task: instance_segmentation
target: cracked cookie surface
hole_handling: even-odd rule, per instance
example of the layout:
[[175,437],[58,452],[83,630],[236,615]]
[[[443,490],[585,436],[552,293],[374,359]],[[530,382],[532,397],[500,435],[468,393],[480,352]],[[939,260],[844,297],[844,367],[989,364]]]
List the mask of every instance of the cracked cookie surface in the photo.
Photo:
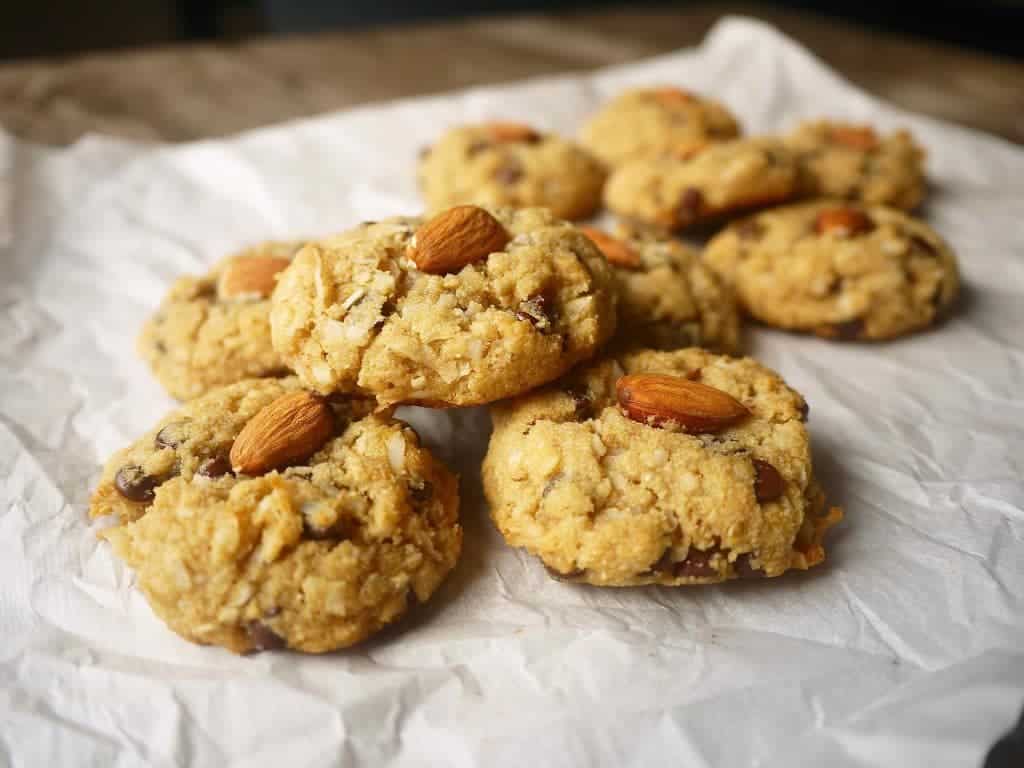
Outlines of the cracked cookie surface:
[[214,390],[165,417],[151,431],[111,458],[93,495],[90,512],[94,516],[116,515],[121,523],[102,532],[116,554],[137,571],[137,581],[156,613],[178,634],[196,643],[221,645],[237,653],[286,647],[308,652],[325,652],[354,644],[399,617],[411,603],[428,599],[455,564],[461,547],[457,479],[420,444],[417,434],[402,422],[371,412],[373,401],[336,397],[324,402],[334,423],[330,436],[307,459],[258,475],[235,474],[227,457],[234,440],[257,414],[282,397],[303,392],[299,381],[293,378],[248,380]]
[[885,205],[906,210],[914,209],[921,201],[927,188],[923,168],[925,153],[908,132],[903,130],[881,137],[871,126],[821,120],[803,123],[785,139],[786,145],[795,152],[801,171],[801,190],[805,196],[839,198],[875,205]]
[[587,121],[581,131],[581,143],[605,163],[613,167],[629,161],[655,156],[704,142],[729,140],[738,136],[741,130],[733,114],[720,103],[683,89],[671,87],[629,89],[612,100]]
[[566,139],[517,124],[487,123],[453,128],[423,152],[418,169],[419,184],[428,209],[435,211],[461,204],[505,207],[548,207],[557,217],[575,220],[590,217],[599,206],[605,171],[599,162],[586,151]]
[[[669,352],[641,352],[602,359],[537,392],[491,407],[494,429],[482,474],[492,516],[508,543],[537,555],[556,576],[602,586],[703,584],[744,577],[776,576],[790,569],[805,569],[823,561],[822,536],[841,515],[837,509],[823,516],[824,497],[813,476],[803,398],[773,372],[750,359],[719,356],[698,348]],[[616,382],[622,374],[665,374],[700,382],[730,394],[751,412],[745,419],[715,434],[690,434],[674,429],[652,427],[626,417],[616,402]],[[757,486],[774,469],[773,499],[767,500]]]
[[788,200],[796,193],[798,176],[795,158],[778,140],[757,138],[717,143],[680,154],[672,153],[631,162],[620,166],[612,173],[604,191],[604,199],[608,208],[624,218],[672,231],[715,222],[728,215],[744,210]]
[[269,321],[270,305],[269,296],[246,294],[229,300],[218,288],[223,271],[234,262],[252,259],[288,260],[302,247],[302,242],[281,242],[271,241],[251,247],[222,260],[205,276],[184,276],[176,280],[156,312],[144,326],[137,343],[138,353],[149,365],[161,385],[175,398],[186,401],[213,388],[248,378],[284,375],[287,371],[280,357],[272,348]]
[[448,274],[426,274],[407,255],[421,219],[396,218],[357,228],[338,236],[308,245],[282,274],[274,294],[271,321],[274,346],[307,385],[322,392],[353,391],[375,395],[384,405],[401,402],[443,406],[482,404],[517,394],[556,378],[578,362],[588,358],[613,334],[615,322],[615,299],[608,265],[596,247],[576,228],[541,209],[491,209],[510,237],[506,247]]
[[711,240],[704,252],[704,262],[735,286],[740,303],[749,314],[769,325],[840,339],[888,339],[932,325],[950,309],[960,288],[956,258],[944,240],[926,224],[899,211],[882,207],[866,207],[846,202],[824,201],[772,209],[736,223]]

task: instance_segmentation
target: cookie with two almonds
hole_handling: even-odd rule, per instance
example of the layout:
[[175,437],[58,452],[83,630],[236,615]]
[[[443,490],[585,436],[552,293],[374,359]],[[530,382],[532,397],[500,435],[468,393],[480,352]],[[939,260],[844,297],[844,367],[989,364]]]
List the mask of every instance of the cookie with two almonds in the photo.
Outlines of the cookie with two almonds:
[[590,217],[599,206],[606,173],[601,163],[587,151],[572,142],[550,133],[545,133],[525,124],[508,122],[491,122],[457,127],[444,134],[436,143],[422,151],[417,170],[419,185],[429,210],[436,211],[462,204],[520,207],[540,206],[549,208],[557,217],[575,220]]
[[525,548],[559,578],[602,586],[709,584],[737,578],[776,577],[791,569],[805,570],[824,561],[823,534],[842,517],[839,508],[826,509],[823,493],[814,477],[803,397],[769,369],[748,358],[731,358],[695,348],[670,352],[646,351],[608,357],[576,370],[554,385],[491,407],[494,430],[483,467],[484,487],[495,523],[510,545]]
[[165,417],[151,431],[109,459],[90,503],[92,517],[113,517],[116,523],[101,533],[119,557],[136,570],[138,583],[156,614],[176,633],[195,643],[219,645],[238,653],[281,648],[318,653],[353,645],[397,619],[413,604],[427,600],[454,566],[461,550],[457,479],[423,447],[412,427],[375,410],[373,400],[336,396],[328,399],[304,389],[296,378],[247,380],[210,391]]
[[274,348],[307,386],[323,393],[352,392],[375,396],[383,405],[407,403],[435,406],[479,405],[522,393],[556,378],[590,356],[613,334],[616,320],[614,287],[608,264],[594,243],[575,227],[543,209],[487,209],[476,206],[456,206],[428,219],[395,218],[369,224],[306,246],[280,276],[270,315]]

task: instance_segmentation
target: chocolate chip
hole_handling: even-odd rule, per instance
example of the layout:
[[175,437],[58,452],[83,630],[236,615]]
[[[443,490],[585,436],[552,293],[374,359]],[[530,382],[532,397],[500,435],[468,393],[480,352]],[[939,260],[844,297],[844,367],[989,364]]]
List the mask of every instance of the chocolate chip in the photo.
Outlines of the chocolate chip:
[[155,495],[155,489],[161,482],[158,478],[145,474],[144,470],[138,465],[127,465],[120,468],[115,476],[115,487],[119,494],[130,501],[140,503],[152,501]]
[[430,500],[433,495],[433,486],[431,482],[420,478],[410,478],[408,482],[409,493],[414,503],[423,503]]
[[752,461],[755,472],[755,495],[758,502],[765,502],[777,499],[782,495],[785,489],[785,482],[778,470],[771,464],[759,459],[753,459]]
[[188,420],[169,423],[160,429],[155,437],[155,445],[159,448],[176,448],[188,439],[188,435],[186,427]]
[[806,400],[802,400],[798,409],[800,414],[800,418],[802,422],[807,422],[809,415],[809,405]]
[[585,570],[575,568],[568,572],[563,573],[545,564],[545,568],[550,576],[555,579],[561,581],[567,581],[579,578],[585,574]]
[[753,567],[750,562],[753,557],[753,553],[743,553],[738,556],[734,564],[735,569],[739,577],[744,579],[759,578],[765,578],[766,572],[762,569]]
[[691,381],[700,382],[702,378],[702,368],[697,368],[685,374],[685,378]]
[[494,179],[500,183],[508,186],[512,186],[521,180],[525,174],[525,172],[521,164],[515,158],[508,158],[496,169],[493,175]]
[[593,401],[589,393],[586,389],[581,389],[569,388],[564,391],[572,400],[574,408],[574,418],[578,421],[585,421],[593,418],[594,412],[593,405]]
[[396,305],[393,299],[389,299],[383,303],[380,312],[382,317],[385,318],[390,317],[396,310]]
[[694,187],[687,187],[683,192],[680,198],[676,213],[676,221],[678,226],[682,227],[693,223],[697,217],[703,204],[703,196],[700,190]]
[[308,518],[304,518],[303,525],[303,538],[316,541],[342,541],[351,538],[349,527],[344,521],[338,520],[332,525],[326,528],[320,528],[311,523]]
[[738,237],[742,240],[751,240],[760,238],[764,233],[764,226],[754,219],[748,219],[738,223],[735,227],[735,231]]
[[675,562],[672,558],[672,547],[668,547],[659,559],[651,566],[649,570],[656,573],[665,573],[677,577],[709,577],[718,576],[718,571],[710,564],[713,556],[720,553],[719,547],[715,545],[706,551],[690,547],[684,560]]
[[202,476],[214,478],[222,476],[231,473],[232,469],[229,457],[225,455],[219,455],[204,459],[199,465],[197,472]]
[[282,649],[287,647],[286,641],[268,626],[262,622],[253,620],[246,623],[244,628],[251,642],[250,652],[256,652]]
[[541,295],[537,295],[520,302],[518,310],[515,314],[516,319],[529,322],[541,333],[548,333],[554,328],[547,299]]
[[850,320],[835,324],[831,328],[833,337],[842,340],[856,340],[860,337],[864,329],[864,321],[860,318],[855,318]]
[[910,239],[912,244],[920,251],[923,251],[923,255],[924,255],[934,258],[938,257],[938,252],[934,245],[924,238],[918,235],[913,235]]

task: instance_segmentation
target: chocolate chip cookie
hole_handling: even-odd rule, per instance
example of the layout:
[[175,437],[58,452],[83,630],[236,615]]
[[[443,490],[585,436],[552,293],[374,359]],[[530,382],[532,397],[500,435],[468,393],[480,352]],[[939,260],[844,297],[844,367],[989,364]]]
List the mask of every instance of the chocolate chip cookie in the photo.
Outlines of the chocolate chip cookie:
[[732,113],[722,104],[681,88],[668,86],[635,89],[624,92],[591,117],[582,128],[581,139],[584,146],[610,167],[635,160],[657,156],[713,141],[721,141],[739,137],[740,127]]
[[653,237],[624,226],[618,228],[617,237],[593,228],[581,228],[601,249],[611,265],[619,295],[619,317],[617,330],[612,342],[616,347],[670,349],[697,346],[732,354],[738,351],[740,336],[740,321],[733,291],[701,262],[696,251],[674,239]]
[[672,352],[644,351],[605,359],[579,369],[552,386],[491,407],[494,429],[483,470],[484,487],[494,521],[510,545],[524,548],[541,559],[555,576],[601,586],[706,584],[736,578],[775,577],[790,569],[806,569],[824,561],[823,533],[842,516],[837,508],[824,513],[824,496],[814,478],[805,419],[807,411],[804,399],[773,372],[749,358],[730,358],[694,348]]
[[138,350],[165,389],[174,397],[185,400],[198,396],[212,388],[252,377],[285,375],[286,368],[271,344],[269,321],[270,297],[276,274],[286,267],[302,242],[268,242],[247,249],[223,260],[203,277],[185,276],[176,281],[152,318],[146,323],[138,340]]
[[611,175],[605,189],[604,198],[607,207],[624,218],[671,231],[683,230],[698,225],[713,223],[733,213],[790,199],[796,193],[798,176],[795,158],[779,141],[760,138],[730,141],[631,162],[619,166]]
[[772,209],[735,224],[710,241],[704,253],[705,263],[734,285],[741,304],[750,315],[770,325],[840,339],[885,340],[927,327],[942,317],[952,305],[960,288],[956,258],[946,242],[925,223],[893,209],[833,200]]
[[150,432],[109,459],[89,508],[93,516],[116,515],[121,524],[102,532],[116,554],[137,571],[137,581],[156,613],[177,633],[193,642],[220,645],[239,653],[285,647],[308,652],[325,652],[354,644],[400,616],[412,602],[427,600],[456,562],[461,546],[456,478],[421,446],[413,429],[383,414],[372,414],[372,401],[337,396],[327,400],[303,389],[296,378],[249,380],[215,389],[162,419]]
[[493,122],[453,128],[422,153],[418,170],[419,184],[429,210],[436,211],[461,204],[520,207],[543,206],[551,209],[555,216],[575,220],[589,217],[599,206],[605,171],[597,159],[575,144],[550,133],[543,133],[523,124]]
[[796,153],[801,170],[801,191],[806,196],[841,198],[873,205],[885,205],[906,210],[914,209],[924,197],[926,182],[923,168],[925,153],[908,132],[903,130],[885,136],[879,135],[871,126],[822,120],[803,123],[785,139],[787,146]]
[[615,325],[615,296],[609,267],[595,245],[575,227],[552,216],[546,209],[490,209],[461,205],[427,220],[396,218],[364,226],[305,247],[281,275],[273,299],[271,318],[274,347],[307,385],[322,392],[359,392],[376,396],[383,404],[414,403],[436,406],[477,405],[518,394],[560,376],[574,364],[589,357],[612,335]]

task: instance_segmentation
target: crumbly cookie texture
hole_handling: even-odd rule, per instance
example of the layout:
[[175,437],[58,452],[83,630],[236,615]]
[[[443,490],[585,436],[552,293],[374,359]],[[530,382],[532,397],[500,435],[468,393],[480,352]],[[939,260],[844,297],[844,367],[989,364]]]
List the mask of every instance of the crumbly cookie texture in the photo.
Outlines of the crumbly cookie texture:
[[[611,343],[617,348],[647,348],[667,350],[698,346],[719,352],[736,354],[740,343],[740,320],[733,290],[702,263],[697,252],[675,239],[656,237],[627,226],[619,226],[610,245],[605,245],[619,295],[619,313],[617,329]],[[613,235],[584,229],[600,247]]]
[[265,242],[223,259],[205,276],[184,276],[175,281],[156,313],[147,321],[138,340],[138,351],[167,392],[179,400],[191,399],[211,389],[247,378],[284,375],[287,371],[271,343],[269,320],[270,307],[269,292],[265,295],[259,291],[240,291],[233,295],[225,294],[222,278],[228,268],[252,270],[263,264],[284,264],[302,247],[302,242]]
[[740,303],[750,315],[770,325],[840,339],[888,339],[929,326],[944,315],[955,300],[960,286],[956,258],[944,240],[926,224],[894,209],[824,201],[769,210],[734,224],[710,241],[704,253],[704,262],[735,286]]
[[711,144],[696,150],[644,159],[619,166],[611,175],[604,191],[605,204],[615,213],[627,219],[668,230],[678,230],[715,221],[734,212],[788,200],[796,193],[798,176],[796,162],[792,153],[775,139],[757,138]]
[[923,168],[925,152],[904,129],[882,137],[871,126],[822,120],[803,123],[785,139],[787,146],[795,152],[801,169],[801,190],[806,196],[840,198],[875,205],[885,205],[910,211],[921,202],[926,190],[926,182]]
[[[461,547],[456,478],[424,449],[410,426],[371,411],[373,402],[339,397],[326,401],[303,391],[297,378],[249,380],[211,391],[161,420],[154,429],[110,459],[94,494],[90,511],[93,516],[117,515],[121,523],[102,532],[116,554],[137,571],[137,581],[155,611],[175,632],[196,643],[220,645],[239,653],[285,647],[317,654],[354,644],[400,616],[411,603],[428,599],[455,564]],[[311,454],[269,471],[249,475],[232,472],[232,444],[270,405],[304,397],[331,426],[316,442],[303,445]],[[254,437],[279,446],[282,435],[302,441],[304,421],[285,415]]]
[[[750,359],[719,356],[698,348],[669,352],[645,351],[606,359],[575,371],[556,385],[492,407],[494,429],[482,474],[492,517],[509,544],[526,549],[540,558],[556,576],[602,586],[703,584],[744,577],[777,576],[790,569],[805,569],[823,561],[822,536],[842,515],[837,509],[823,515],[824,497],[813,476],[803,398],[773,372]],[[671,423],[658,427],[632,420],[617,403],[616,384],[624,374],[665,374],[725,391],[750,412],[743,419],[715,433],[686,433]]]
[[[510,238],[504,246],[461,266],[450,257],[479,255],[478,229],[437,225],[441,215],[430,220],[429,239],[420,220],[396,218],[357,228],[333,238],[308,245],[281,276],[273,300],[271,320],[274,346],[307,385],[322,392],[353,391],[375,395],[384,405],[402,402],[438,406],[482,404],[523,392],[556,378],[580,361],[588,358],[612,335],[615,325],[615,296],[608,264],[594,244],[576,228],[541,209],[493,209],[484,215],[494,217]],[[429,264],[448,264],[456,270],[438,275],[421,271],[409,254],[423,250],[430,240]],[[443,213],[447,222],[467,208],[473,213],[484,209],[464,207]]]
[[611,101],[585,123],[581,131],[582,144],[610,167],[632,161],[652,157],[711,141],[722,141],[737,137],[740,133],[739,124],[731,112],[720,103],[676,87],[630,89]]
[[419,185],[429,210],[436,211],[460,204],[517,207],[543,206],[551,209],[556,217],[576,220],[589,217],[600,205],[601,192],[606,173],[602,165],[590,153],[568,140],[515,123],[485,123],[458,127],[447,132],[431,147],[424,150],[418,168]]

